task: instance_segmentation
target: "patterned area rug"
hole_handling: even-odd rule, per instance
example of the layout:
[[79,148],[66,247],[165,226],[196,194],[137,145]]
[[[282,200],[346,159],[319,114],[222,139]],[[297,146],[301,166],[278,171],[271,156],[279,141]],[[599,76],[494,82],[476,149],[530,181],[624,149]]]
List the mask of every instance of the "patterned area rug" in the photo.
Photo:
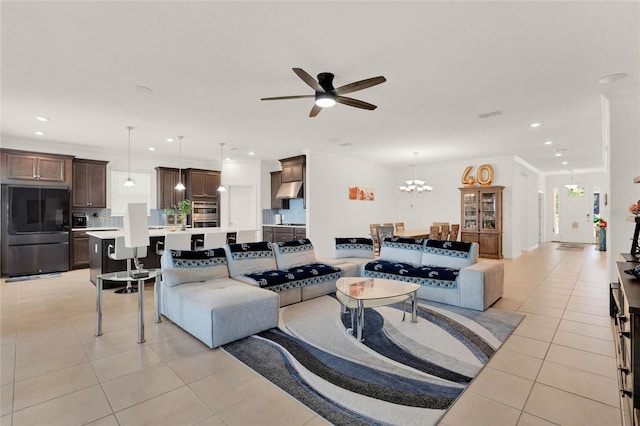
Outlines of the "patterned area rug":
[[525,316],[495,309],[480,312],[439,304],[420,301],[418,323],[411,323],[409,313],[403,322],[403,304],[365,309],[364,343],[358,343],[355,338],[345,333],[345,328],[351,325],[350,315],[341,312],[341,306],[334,297],[324,296],[280,309],[280,327],[223,346],[224,350],[256,371],[335,425],[408,424],[431,425],[437,422]]

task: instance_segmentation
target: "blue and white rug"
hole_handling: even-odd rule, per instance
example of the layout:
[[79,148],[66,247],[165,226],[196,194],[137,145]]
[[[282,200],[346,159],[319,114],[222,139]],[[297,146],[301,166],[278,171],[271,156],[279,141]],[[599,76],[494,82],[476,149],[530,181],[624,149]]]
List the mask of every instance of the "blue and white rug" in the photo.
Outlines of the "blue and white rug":
[[344,332],[351,322],[350,314],[342,314],[340,304],[334,297],[324,296],[282,308],[279,327],[223,346],[226,351],[287,392],[333,424],[340,425],[374,424],[421,425],[436,424],[457,398],[521,321],[524,316],[495,309],[479,312],[420,300],[417,323],[410,323],[410,313],[403,322],[403,308],[401,304],[365,309],[364,344]]

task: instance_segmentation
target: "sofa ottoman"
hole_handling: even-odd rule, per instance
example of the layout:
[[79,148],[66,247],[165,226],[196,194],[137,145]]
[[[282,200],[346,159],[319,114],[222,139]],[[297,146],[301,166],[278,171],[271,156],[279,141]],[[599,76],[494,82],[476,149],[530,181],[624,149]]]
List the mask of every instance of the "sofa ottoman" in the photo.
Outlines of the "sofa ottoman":
[[161,313],[177,325],[212,348],[246,337],[277,326],[279,318],[279,304],[278,295],[270,291],[244,284],[229,278],[225,253],[223,248],[199,251],[188,251],[166,250],[162,257],[163,278],[158,296]]

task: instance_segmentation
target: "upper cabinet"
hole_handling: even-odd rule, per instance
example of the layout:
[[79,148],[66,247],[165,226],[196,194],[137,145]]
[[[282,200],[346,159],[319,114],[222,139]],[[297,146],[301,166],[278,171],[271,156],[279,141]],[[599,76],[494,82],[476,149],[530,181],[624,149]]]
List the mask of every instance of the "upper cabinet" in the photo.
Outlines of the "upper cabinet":
[[276,196],[282,182],[282,171],[276,171],[274,172],[270,172],[271,176],[271,209],[289,209],[289,200],[283,199],[277,199]]
[[106,208],[106,182],[107,178],[106,176],[107,162],[94,160],[74,159],[73,164],[72,203],[72,208]]
[[176,190],[175,187],[180,180],[179,170],[174,168],[156,167],[157,179],[157,208],[160,209],[171,208],[177,205],[178,202],[183,200],[185,197],[184,191]]
[[186,198],[198,201],[217,200],[218,196],[217,188],[220,186],[220,172],[218,171],[195,169],[185,169]]
[[72,177],[71,166],[73,157],[59,155],[7,150],[2,152],[2,182],[7,183],[28,184],[32,183],[42,186],[51,186],[63,184],[70,186],[72,183]]
[[282,183],[297,181],[304,181],[306,157],[303,155],[299,156],[280,160],[282,168]]
[[502,250],[502,200],[503,186],[487,186],[485,187],[470,187],[458,188],[461,192],[461,240],[465,242],[477,242],[479,246],[479,253],[481,257],[501,259],[503,257]]

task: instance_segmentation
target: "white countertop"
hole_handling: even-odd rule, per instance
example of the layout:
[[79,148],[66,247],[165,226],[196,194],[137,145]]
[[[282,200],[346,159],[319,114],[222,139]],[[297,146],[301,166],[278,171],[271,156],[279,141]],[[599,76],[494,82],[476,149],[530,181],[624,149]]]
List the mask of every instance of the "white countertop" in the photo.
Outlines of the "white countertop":
[[[173,231],[170,229],[175,229],[175,227],[150,227],[149,232],[149,237],[155,237],[164,236],[171,232],[179,233],[198,234],[202,234],[212,232],[237,232],[237,230],[229,230],[218,227],[212,227],[188,228],[184,231],[177,230]],[[115,239],[116,237],[124,235],[122,229],[115,230],[108,228],[112,230],[96,230],[96,228],[83,228],[87,231],[87,235],[102,239]]]
[[306,224],[291,225],[283,224],[263,224],[263,226],[273,227],[277,227],[296,228],[306,228]]

